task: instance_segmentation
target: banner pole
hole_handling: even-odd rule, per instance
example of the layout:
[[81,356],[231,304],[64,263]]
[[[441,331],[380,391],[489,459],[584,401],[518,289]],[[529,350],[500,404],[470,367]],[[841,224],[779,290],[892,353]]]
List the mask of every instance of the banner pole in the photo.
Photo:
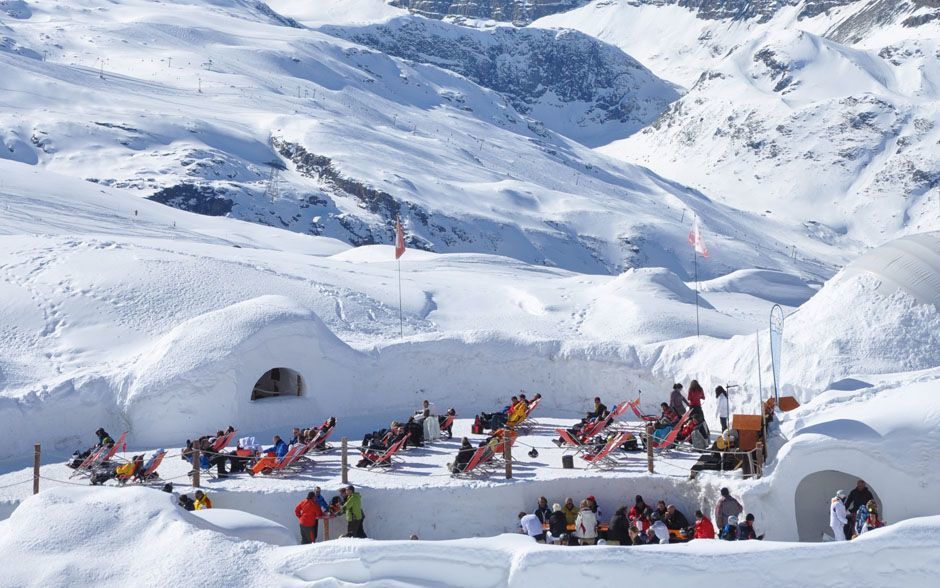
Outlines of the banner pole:
[[695,295],[696,317],[696,333],[697,337],[700,337],[699,308],[699,287],[697,275],[697,254],[694,245],[692,249],[693,255],[694,281],[695,281]]
[[401,264],[400,257],[397,261],[398,265],[398,272],[399,294],[399,303],[400,325],[400,338],[404,339],[403,338],[403,322],[402,299],[402,293],[401,270]]

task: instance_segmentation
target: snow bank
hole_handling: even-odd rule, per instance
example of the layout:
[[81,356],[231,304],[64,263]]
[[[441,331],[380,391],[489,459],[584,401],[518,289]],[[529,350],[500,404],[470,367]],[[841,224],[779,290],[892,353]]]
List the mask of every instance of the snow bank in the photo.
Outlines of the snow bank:
[[209,523],[218,530],[230,536],[242,539],[262,542],[282,546],[295,545],[297,541],[295,534],[282,525],[261,517],[245,512],[231,509],[214,508],[205,510],[193,511],[193,515]]
[[[211,525],[173,505],[171,497],[156,491],[136,488],[123,491],[72,488],[45,492],[24,502],[0,528],[0,545],[6,582],[15,585],[126,585],[130,583],[184,585],[264,586],[322,582],[326,585],[342,584],[493,587],[547,585],[580,585],[585,577],[608,578],[632,575],[653,583],[674,583],[676,578],[693,574],[701,585],[722,585],[731,577],[742,584],[825,585],[850,570],[866,570],[852,578],[853,586],[931,586],[940,564],[940,517],[917,519],[875,531],[855,541],[811,546],[782,543],[698,541],[683,545],[565,548],[539,545],[518,534],[443,542],[338,540],[306,547],[277,547],[232,538],[212,530]],[[716,563],[734,560],[733,566]]]

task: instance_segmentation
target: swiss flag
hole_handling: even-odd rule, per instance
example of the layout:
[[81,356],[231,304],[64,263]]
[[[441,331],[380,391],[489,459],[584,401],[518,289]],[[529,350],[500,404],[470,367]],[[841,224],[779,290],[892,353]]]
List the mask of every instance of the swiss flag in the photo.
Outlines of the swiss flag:
[[396,225],[395,229],[396,233],[395,248],[395,257],[397,261],[404,253],[406,249],[405,242],[405,237],[403,228],[400,222],[400,217],[396,217]]
[[701,229],[697,216],[693,216],[693,223],[691,231],[688,238],[689,243],[697,253],[707,258],[709,255],[708,249],[702,236]]

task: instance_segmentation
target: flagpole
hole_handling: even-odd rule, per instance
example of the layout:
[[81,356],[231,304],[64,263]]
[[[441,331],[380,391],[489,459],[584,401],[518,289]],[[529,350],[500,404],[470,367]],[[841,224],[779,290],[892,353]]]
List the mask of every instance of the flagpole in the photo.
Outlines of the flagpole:
[[695,288],[696,321],[697,337],[700,337],[699,308],[699,287],[697,275],[697,252],[694,244],[692,248]]
[[397,261],[398,265],[398,271],[399,293],[399,303],[400,325],[400,337],[403,338],[403,322],[402,299],[402,294],[401,271],[401,264],[400,257]]

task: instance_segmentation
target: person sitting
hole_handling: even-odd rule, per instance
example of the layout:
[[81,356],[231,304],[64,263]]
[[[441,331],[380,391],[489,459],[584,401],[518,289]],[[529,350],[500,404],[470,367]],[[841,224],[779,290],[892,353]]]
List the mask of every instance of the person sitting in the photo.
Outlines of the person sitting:
[[512,396],[510,403],[498,412],[490,413],[481,413],[478,417],[483,429],[495,430],[504,427],[512,409],[518,404],[519,400],[518,396]]
[[289,451],[288,445],[283,441],[279,435],[275,435],[273,438],[274,445],[262,452],[264,454],[249,471],[249,475],[253,476],[263,472],[266,473],[270,472]]
[[165,450],[161,448],[156,451],[147,461],[140,466],[134,474],[134,481],[146,482],[159,477],[159,476],[156,470],[147,473],[158,459],[158,456],[165,455]]
[[567,517],[560,504],[556,503],[552,505],[552,512],[548,519],[549,529],[549,534],[553,541],[562,545],[567,544],[568,538],[568,525],[575,522],[569,523]]
[[667,403],[663,402],[660,406],[662,411],[659,420],[655,422],[653,437],[656,442],[662,442],[678,422],[680,418],[674,410]]
[[463,437],[461,441],[461,446],[454,461],[449,468],[452,473],[458,473],[464,471],[467,465],[476,451],[467,437]]
[[415,447],[422,447],[424,443],[424,429],[421,423],[413,416],[409,417],[404,427],[409,436],[404,448],[408,446]]
[[211,499],[201,490],[197,490],[195,493],[195,499],[193,502],[194,510],[200,510],[211,509],[213,506]]
[[707,448],[710,435],[703,417],[697,413],[693,413],[691,418],[692,428],[689,438],[690,443],[697,449],[704,450]]
[[[455,420],[456,414],[456,410],[453,408],[449,408],[445,414],[438,417],[440,430],[442,434],[446,434],[447,440],[452,439],[453,435],[452,431]],[[449,421],[449,424],[445,425]]]
[[644,545],[648,543],[649,539],[645,531],[640,530],[637,526],[631,525],[628,530],[628,535],[630,539],[630,543],[627,545]]
[[524,421],[528,414],[528,402],[526,399],[524,394],[520,394],[519,400],[510,408],[505,425],[510,428],[516,427]]
[[737,532],[737,540],[762,540],[765,535],[757,535],[753,525],[755,518],[753,514],[748,513],[745,518],[745,522],[738,525]]
[[546,497],[543,496],[538,499],[537,507],[533,512],[538,518],[540,522],[544,524],[547,523],[550,516],[552,512],[548,505],[548,502]]
[[712,523],[704,514],[701,510],[696,510],[695,515],[696,520],[694,530],[694,539],[715,539],[715,530]]
[[609,523],[607,535],[608,544],[621,545],[632,545],[632,541],[629,535],[628,530],[630,526],[628,516],[628,510],[626,506],[620,506],[615,512]]
[[659,500],[656,504],[654,511],[655,514],[657,514],[660,520],[664,519],[668,511],[668,508],[664,500]]
[[690,524],[686,516],[673,505],[669,505],[666,510],[666,514],[663,517],[663,521],[666,525],[668,529],[679,531],[690,528]]
[[73,469],[77,469],[92,453],[104,447],[113,447],[115,442],[111,437],[104,429],[99,427],[95,432],[97,440],[93,446],[86,450],[82,451],[76,450],[66,465]]
[[577,506],[574,502],[572,497],[567,497],[563,506],[562,507],[562,511],[565,515],[566,519],[568,525],[574,525],[576,521],[579,510]]
[[668,544],[670,541],[670,536],[669,531],[664,522],[658,518],[658,513],[654,512],[652,516],[652,523],[648,532],[649,543],[654,544]]
[[596,516],[599,522],[603,518],[603,514],[596,499],[594,495],[589,495],[586,499],[589,504],[592,511]]
[[648,529],[650,525],[649,517],[652,511],[646,503],[641,495],[635,495],[635,503],[630,509],[628,513],[628,517],[633,524],[637,526],[640,530],[644,531]]
[[518,516],[521,532],[535,539],[539,543],[545,543],[545,532],[543,528],[542,523],[535,514],[528,514],[524,512],[519,512]]
[[593,410],[586,413],[585,421],[594,421],[605,418],[609,415],[609,411],[606,406],[601,401],[600,397],[595,397],[594,400]]
[[303,431],[298,427],[294,427],[292,430],[292,436],[287,445],[292,445],[299,444],[303,442]]
[[580,545],[595,545],[598,535],[598,520],[589,502],[586,498],[580,505],[578,516],[575,522],[575,528],[574,535],[578,538]]
[[720,539],[729,541],[733,541],[737,540],[738,530],[738,517],[734,515],[729,515],[726,523],[723,527],[719,535]]

